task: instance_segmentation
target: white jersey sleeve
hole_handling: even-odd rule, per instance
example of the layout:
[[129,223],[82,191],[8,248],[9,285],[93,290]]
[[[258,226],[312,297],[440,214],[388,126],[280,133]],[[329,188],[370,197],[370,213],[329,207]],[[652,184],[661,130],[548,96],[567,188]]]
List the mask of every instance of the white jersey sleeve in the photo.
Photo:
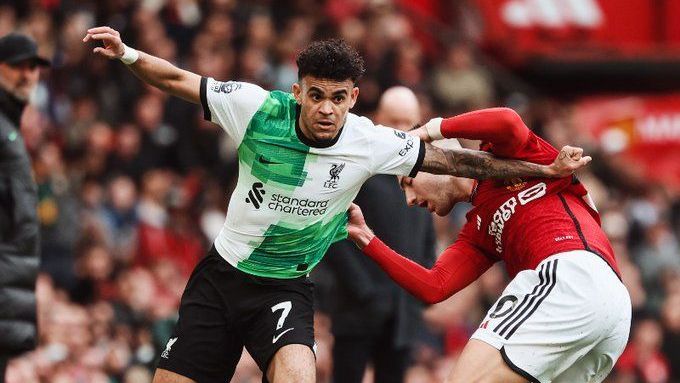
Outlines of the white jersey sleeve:
[[205,119],[217,124],[222,127],[233,140],[240,144],[250,121],[268,96],[269,92],[254,84],[243,82],[229,81],[225,82],[217,81],[212,78],[202,77],[200,87],[200,95]]
[[418,138],[402,131],[379,125],[372,128],[372,133],[370,137],[370,145],[372,156],[372,170],[373,174],[407,175],[412,177],[416,175],[420,168],[424,159],[425,151],[424,143]]

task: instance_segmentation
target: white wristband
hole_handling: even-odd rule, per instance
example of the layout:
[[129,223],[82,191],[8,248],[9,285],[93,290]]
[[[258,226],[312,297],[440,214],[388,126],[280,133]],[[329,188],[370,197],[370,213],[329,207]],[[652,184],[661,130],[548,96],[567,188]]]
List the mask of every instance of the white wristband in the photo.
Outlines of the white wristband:
[[429,121],[426,124],[426,130],[428,134],[432,140],[440,140],[444,138],[441,132],[441,125],[443,118],[439,117],[438,118],[434,118]]
[[134,63],[138,60],[139,56],[139,52],[136,50],[124,44],[123,43],[124,48],[124,52],[122,56],[121,58],[120,56],[120,61],[127,65],[130,65]]

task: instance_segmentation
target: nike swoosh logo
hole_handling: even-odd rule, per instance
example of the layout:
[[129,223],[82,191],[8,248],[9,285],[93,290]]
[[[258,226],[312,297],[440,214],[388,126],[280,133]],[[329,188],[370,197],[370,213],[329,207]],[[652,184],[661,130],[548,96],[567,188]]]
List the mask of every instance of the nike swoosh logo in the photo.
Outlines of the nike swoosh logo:
[[281,336],[290,331],[294,329],[295,328],[291,328],[284,330],[284,331],[277,335],[273,336],[272,344],[276,343],[278,341]]
[[260,163],[267,164],[280,164],[280,162],[276,162],[268,160],[268,159],[261,155],[259,157],[258,155],[258,160]]

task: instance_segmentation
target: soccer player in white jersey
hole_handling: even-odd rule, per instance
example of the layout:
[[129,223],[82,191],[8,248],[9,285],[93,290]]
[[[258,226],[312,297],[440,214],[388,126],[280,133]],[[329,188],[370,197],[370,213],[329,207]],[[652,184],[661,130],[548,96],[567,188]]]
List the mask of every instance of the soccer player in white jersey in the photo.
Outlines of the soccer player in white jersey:
[[230,201],[226,221],[209,254],[195,268],[181,300],[177,326],[161,355],[153,383],[224,382],[230,378],[245,346],[264,373],[263,381],[311,383],[315,381],[312,287],[307,275],[321,259],[331,243],[346,237],[347,210],[365,180],[376,174],[413,175],[419,170],[474,178],[559,177],[567,175],[587,163],[587,159],[577,160],[565,155],[550,165],[501,160],[480,151],[458,150],[448,151],[424,144],[418,138],[390,128],[376,127],[369,119],[348,113],[358,97],[357,81],[364,71],[361,57],[341,40],[315,42],[300,53],[297,59],[299,82],[293,85],[292,93],[265,90],[255,85],[242,82],[221,82],[180,69],[166,61],[128,47],[122,43],[118,32],[108,27],[89,29],[84,39],[103,42],[93,52],[112,59],[121,59],[139,79],[168,93],[203,106],[205,118],[221,126],[238,144],[239,172],[238,183]]

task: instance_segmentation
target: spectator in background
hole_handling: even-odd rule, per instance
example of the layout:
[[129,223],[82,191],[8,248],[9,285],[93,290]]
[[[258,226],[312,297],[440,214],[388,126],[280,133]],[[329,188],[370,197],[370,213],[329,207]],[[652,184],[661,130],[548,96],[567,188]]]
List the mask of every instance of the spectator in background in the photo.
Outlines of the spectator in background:
[[680,381],[680,353],[677,351],[680,350],[680,275],[675,274],[671,282],[672,286],[669,290],[669,296],[665,302],[661,312],[662,322],[665,328],[663,336],[663,346],[662,350],[668,359],[671,371],[671,377],[672,381]]
[[631,380],[647,383],[664,383],[669,382],[670,372],[668,361],[661,351],[662,339],[662,329],[658,321],[652,318],[648,318],[639,321],[635,328],[631,341],[626,348],[620,358],[616,366],[619,381],[626,382]]
[[[335,337],[333,352],[334,382],[361,383],[368,363],[372,361],[375,371],[375,381],[383,383],[402,382],[410,362],[411,352],[422,322],[422,305],[398,286],[347,239],[333,245],[327,253],[329,268],[336,276],[338,293],[332,296],[336,299],[332,304],[332,331]],[[423,209],[410,209],[405,202],[404,194],[394,176],[379,175],[369,179],[364,185],[354,201],[366,210],[366,219],[392,246],[400,249],[415,261],[428,267],[435,262],[435,237],[431,214]],[[420,121],[421,117],[418,101],[412,91],[404,87],[395,87],[387,90],[381,97],[375,120],[376,123],[404,131],[408,131]]]
[[138,210],[140,223],[137,234],[137,253],[134,260],[137,265],[148,267],[153,266],[157,263],[167,261],[173,263],[188,278],[191,271],[200,258],[203,251],[202,241],[186,221],[189,217],[185,210],[186,204],[184,193],[173,181],[176,177],[173,173],[161,170],[154,170],[145,174],[142,183],[142,194]]
[[49,61],[37,55],[37,45],[34,40],[23,34],[12,33],[0,39],[0,303],[0,378],[0,382],[4,382],[5,369],[9,358],[35,347],[37,339],[35,287],[39,263],[39,229],[36,209],[37,189],[31,174],[30,158],[19,130],[21,116],[39,80],[39,66],[49,66]]
[[471,110],[489,107],[493,99],[493,89],[488,75],[475,63],[471,47],[464,43],[457,43],[449,46],[440,66],[433,73],[431,81],[432,90],[436,100],[440,105],[444,115],[452,115]]
[[49,274],[57,285],[63,288],[72,289],[75,278],[72,268],[74,260],[73,253],[80,234],[80,227],[78,217],[78,204],[71,191],[72,186],[66,174],[66,170],[61,153],[57,145],[53,143],[46,143],[38,148],[33,164],[34,176],[38,190],[38,201],[37,210],[40,227],[40,251],[41,257],[40,270]]

